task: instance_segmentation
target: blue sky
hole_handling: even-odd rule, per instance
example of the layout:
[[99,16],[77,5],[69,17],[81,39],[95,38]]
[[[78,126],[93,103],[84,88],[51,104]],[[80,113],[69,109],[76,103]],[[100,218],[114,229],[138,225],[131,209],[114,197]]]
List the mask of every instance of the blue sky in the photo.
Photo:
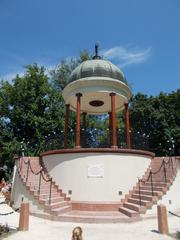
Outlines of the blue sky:
[[25,65],[36,62],[50,68],[57,65],[61,59],[77,56],[81,50],[86,49],[92,52],[96,41],[100,42],[101,52],[104,56],[122,69],[134,93],[141,92],[150,95],[157,95],[161,91],[168,93],[177,90],[180,86],[180,0],[174,0],[78,0],[74,1],[46,0],[0,0],[0,79],[6,79],[11,80],[13,76],[19,73],[23,73]]

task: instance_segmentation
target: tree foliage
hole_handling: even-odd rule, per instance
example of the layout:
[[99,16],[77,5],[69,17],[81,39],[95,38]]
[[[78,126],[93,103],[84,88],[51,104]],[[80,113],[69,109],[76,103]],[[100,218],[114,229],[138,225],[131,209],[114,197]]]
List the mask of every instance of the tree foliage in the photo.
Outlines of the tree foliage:
[[169,94],[161,93],[155,97],[149,96],[139,93],[132,98],[131,103],[130,110],[132,126],[132,130],[139,133],[143,134],[149,138],[150,149],[159,155],[168,154],[170,150],[171,152],[175,150],[175,154],[178,155],[180,147],[180,90],[178,90]]
[[45,73],[45,67],[40,67],[36,64],[26,66],[26,73],[21,77],[17,75],[15,79],[11,83],[4,81],[1,82],[0,100],[1,126],[1,134],[0,143],[2,151],[1,152],[1,165],[9,161],[13,154],[17,154],[23,140],[23,144],[22,148],[26,148],[29,155],[33,154],[37,154],[41,151],[42,141],[46,135],[52,132],[58,131],[64,127],[64,106],[61,94],[54,90],[54,89],[48,81],[48,77]]
[[52,81],[53,86],[54,86],[57,90],[62,91],[68,82],[68,80],[72,71],[81,63],[87,60],[88,60],[92,59],[92,55],[88,52],[85,50],[83,51],[81,51],[80,54],[79,58],[73,58],[65,60],[63,60],[54,68],[56,69],[51,70],[50,73]]

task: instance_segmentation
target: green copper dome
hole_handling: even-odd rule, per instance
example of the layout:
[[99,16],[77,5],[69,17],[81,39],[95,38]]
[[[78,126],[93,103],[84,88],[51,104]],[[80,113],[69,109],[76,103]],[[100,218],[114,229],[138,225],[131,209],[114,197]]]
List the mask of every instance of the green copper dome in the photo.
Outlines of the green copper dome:
[[114,80],[118,80],[122,82],[128,86],[128,84],[124,75],[120,69],[110,62],[106,60],[98,59],[91,59],[93,60],[88,60],[82,63],[77,67],[74,69],[70,76],[69,83],[80,79],[86,80],[86,78],[95,77],[99,77],[104,78],[102,77],[109,78]]

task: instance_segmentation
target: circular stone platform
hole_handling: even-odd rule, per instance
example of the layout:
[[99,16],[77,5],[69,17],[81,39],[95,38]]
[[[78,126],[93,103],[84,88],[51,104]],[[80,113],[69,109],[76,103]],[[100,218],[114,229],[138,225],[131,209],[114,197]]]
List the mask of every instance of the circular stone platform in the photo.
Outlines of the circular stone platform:
[[121,200],[133,187],[137,183],[138,177],[142,177],[149,165],[151,159],[154,154],[150,152],[137,150],[109,149],[69,149],[65,150],[58,150],[46,152],[41,155],[46,168],[49,173],[67,196],[71,198],[72,203],[74,210],[101,210],[99,211],[107,210],[112,211],[118,209]]

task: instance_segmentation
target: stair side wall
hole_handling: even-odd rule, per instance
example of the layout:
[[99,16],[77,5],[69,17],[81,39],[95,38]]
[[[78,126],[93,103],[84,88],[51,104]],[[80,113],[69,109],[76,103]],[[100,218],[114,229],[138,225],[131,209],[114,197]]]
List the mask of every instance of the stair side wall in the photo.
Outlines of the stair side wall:
[[22,202],[22,198],[24,203],[29,203],[30,207],[30,212],[43,213],[44,211],[43,206],[40,205],[37,200],[33,198],[33,197],[26,188],[26,187],[23,183],[21,179],[17,170],[17,161],[16,164],[16,169],[14,178],[12,191],[11,196],[11,202],[13,203],[13,207],[15,208],[19,208]]
[[[168,211],[170,211],[180,213],[180,159],[178,160],[177,161],[177,173],[174,181],[170,187],[170,188],[166,194],[164,195],[162,199],[157,202],[157,204],[162,204],[166,206]],[[154,205],[151,209],[147,211],[147,215],[153,215],[157,213],[157,205]]]

